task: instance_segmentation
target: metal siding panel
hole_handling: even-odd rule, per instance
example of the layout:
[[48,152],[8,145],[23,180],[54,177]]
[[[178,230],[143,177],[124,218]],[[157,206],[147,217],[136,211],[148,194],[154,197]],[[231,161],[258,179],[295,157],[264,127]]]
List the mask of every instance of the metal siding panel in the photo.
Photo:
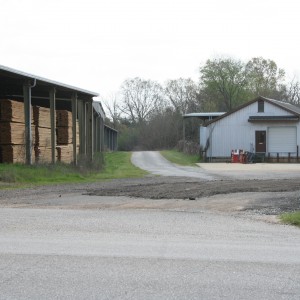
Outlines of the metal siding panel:
[[[284,110],[269,103],[265,102],[265,113],[258,113],[257,101],[232,114],[211,124],[207,128],[207,137],[210,137],[210,144],[206,154],[212,157],[229,157],[232,149],[243,149],[247,151],[252,151],[255,144],[255,130],[267,130],[269,126],[278,126],[278,123],[249,123],[248,119],[250,115],[255,116],[255,115],[260,116],[264,115],[274,116],[292,115]],[[298,141],[300,140],[300,133],[297,129]],[[298,129],[300,125],[298,124]]]
[[200,147],[203,149],[205,149],[207,141],[207,127],[200,126]]

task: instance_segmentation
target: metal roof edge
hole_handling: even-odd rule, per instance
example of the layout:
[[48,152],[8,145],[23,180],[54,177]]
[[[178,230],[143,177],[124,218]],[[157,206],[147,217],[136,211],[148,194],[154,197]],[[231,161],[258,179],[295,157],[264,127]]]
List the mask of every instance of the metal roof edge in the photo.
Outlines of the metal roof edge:
[[18,70],[9,67],[3,66],[5,65],[0,65],[0,70],[6,71],[6,72],[15,74],[25,78],[35,79],[35,80],[50,84],[51,85],[58,87],[60,87],[85,94],[95,97],[99,96],[99,94],[98,93],[87,90],[70,85],[58,82],[59,81],[56,81],[48,79],[38,76],[28,73]]

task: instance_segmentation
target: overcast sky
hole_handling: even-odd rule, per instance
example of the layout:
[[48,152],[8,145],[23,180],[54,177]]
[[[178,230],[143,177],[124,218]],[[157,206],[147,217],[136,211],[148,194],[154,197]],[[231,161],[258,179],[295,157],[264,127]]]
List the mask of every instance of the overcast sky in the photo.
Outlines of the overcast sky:
[[0,48],[0,64],[23,71],[96,92],[106,97],[117,90],[125,79],[135,77],[156,80],[162,83],[168,79],[175,79],[180,77],[197,79],[199,75],[199,68],[207,59],[222,56],[228,56],[245,61],[258,56],[274,60],[280,68],[285,69],[291,78],[294,74],[300,75],[300,0],[253,0],[249,1],[235,0],[81,0],[0,0],[1,9],[0,26],[1,41]]

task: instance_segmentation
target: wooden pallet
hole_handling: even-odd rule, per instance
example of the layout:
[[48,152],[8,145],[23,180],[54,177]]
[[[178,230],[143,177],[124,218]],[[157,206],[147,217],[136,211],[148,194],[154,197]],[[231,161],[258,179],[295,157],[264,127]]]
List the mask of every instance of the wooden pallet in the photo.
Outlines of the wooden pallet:
[[36,106],[33,106],[33,115],[34,125],[39,127],[50,128],[51,128],[50,109],[48,108]]
[[25,153],[26,153],[25,146],[26,145],[0,145],[0,163],[24,163],[26,162],[26,158]]
[[[0,144],[16,144],[20,145],[21,144],[25,144],[25,126],[23,123],[7,122],[0,122]],[[33,127],[32,129],[32,141],[34,144],[35,138],[35,131]]]

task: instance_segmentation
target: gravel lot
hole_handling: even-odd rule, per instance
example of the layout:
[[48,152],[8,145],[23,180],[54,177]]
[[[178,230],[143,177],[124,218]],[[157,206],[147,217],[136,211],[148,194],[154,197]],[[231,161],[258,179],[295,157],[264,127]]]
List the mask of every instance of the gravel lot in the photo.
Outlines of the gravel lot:
[[[178,204],[213,210],[231,212],[244,212],[268,215],[275,215],[300,209],[300,164],[257,164],[253,165],[231,164],[199,164],[199,167],[183,167],[172,164],[160,156],[158,152],[135,152],[133,156],[133,162],[153,173],[143,178],[114,180],[88,184],[76,184],[44,186],[17,190],[0,190],[0,207],[47,207],[90,208],[100,208],[115,205],[111,197],[124,197],[120,199],[145,199],[135,206],[143,207],[146,201],[148,206],[169,203],[167,199],[176,199]],[[84,202],[79,200],[81,195],[90,196],[85,198]],[[180,173],[191,176],[189,177],[179,177]],[[137,201],[125,200],[133,205]],[[153,175],[161,172],[162,176]],[[171,177],[170,174],[177,174]],[[158,202],[156,200],[166,200]]]

